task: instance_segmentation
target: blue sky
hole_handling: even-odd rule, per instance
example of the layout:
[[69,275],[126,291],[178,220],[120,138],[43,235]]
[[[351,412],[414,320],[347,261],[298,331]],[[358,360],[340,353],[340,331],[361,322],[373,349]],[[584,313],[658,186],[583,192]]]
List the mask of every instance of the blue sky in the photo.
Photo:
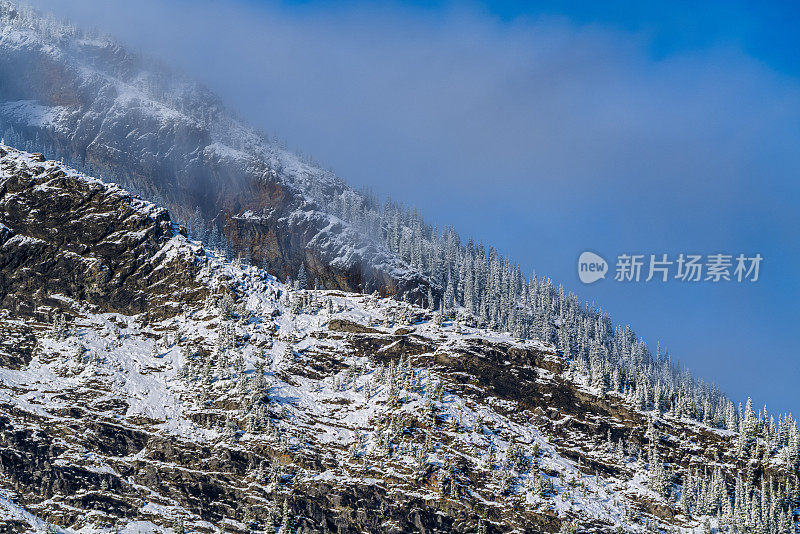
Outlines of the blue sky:
[[[630,32],[647,32],[650,37],[650,48],[654,58],[685,50],[691,50],[723,43],[740,47],[746,52],[767,62],[775,68],[797,72],[800,62],[796,25],[800,17],[800,4],[793,2],[744,2],[740,1],[670,2],[636,2],[613,0],[602,2],[581,1],[567,2],[550,1],[524,2],[510,1],[472,2],[467,4],[473,9],[491,17],[507,22],[529,17],[554,16],[565,17],[579,24],[595,24]],[[366,6],[367,2],[304,0],[286,0],[283,5],[290,8],[307,10],[353,8]],[[446,13],[465,3],[415,0],[396,4],[415,7],[430,14]],[[275,5],[261,0],[249,0],[253,5]]]
[[[207,1],[106,2],[41,0],[34,2],[106,31],[189,71],[219,93],[251,123],[281,137],[351,182],[419,207],[432,222],[452,225],[513,257],[527,273],[536,270],[609,311],[616,322],[629,323],[654,347],[657,340],[697,375],[716,383],[736,400],[752,399],[778,412],[800,408],[800,372],[797,344],[800,290],[800,183],[800,48],[797,35],[798,9],[785,3],[705,2],[702,8],[674,3],[520,3],[410,3]],[[588,248],[611,260],[621,253],[760,253],[764,258],[759,282],[752,284],[615,283],[608,279],[586,287],[577,280],[576,257]]]

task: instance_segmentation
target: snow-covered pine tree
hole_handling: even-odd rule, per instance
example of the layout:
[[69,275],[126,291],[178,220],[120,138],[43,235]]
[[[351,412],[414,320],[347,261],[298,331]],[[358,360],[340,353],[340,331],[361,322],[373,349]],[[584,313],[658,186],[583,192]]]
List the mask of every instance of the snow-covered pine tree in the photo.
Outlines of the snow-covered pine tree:
[[68,331],[65,318],[63,314],[58,311],[54,316],[52,325],[50,331],[50,335],[54,340],[58,341],[62,341],[68,337]]

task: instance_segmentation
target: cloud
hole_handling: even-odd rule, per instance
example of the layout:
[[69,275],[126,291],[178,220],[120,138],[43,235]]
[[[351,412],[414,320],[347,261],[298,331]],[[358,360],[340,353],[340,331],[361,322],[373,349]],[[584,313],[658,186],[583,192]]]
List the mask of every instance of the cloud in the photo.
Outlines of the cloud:
[[91,24],[189,71],[226,97],[251,122],[279,135],[357,183],[369,183],[381,191],[396,188],[402,179],[412,191],[425,184],[443,191],[468,185],[492,196],[515,190],[610,195],[623,192],[647,195],[654,181],[669,180],[673,190],[691,186],[698,195],[737,194],[751,186],[752,171],[766,159],[782,156],[797,170],[792,142],[764,145],[763,138],[797,141],[800,95],[796,82],[789,81],[735,49],[710,49],[652,60],[646,37],[593,26],[578,26],[559,18],[534,18],[502,23],[468,9],[430,12],[399,7],[291,8],[230,2],[109,2],[40,0],[34,3],[71,17],[81,25]]

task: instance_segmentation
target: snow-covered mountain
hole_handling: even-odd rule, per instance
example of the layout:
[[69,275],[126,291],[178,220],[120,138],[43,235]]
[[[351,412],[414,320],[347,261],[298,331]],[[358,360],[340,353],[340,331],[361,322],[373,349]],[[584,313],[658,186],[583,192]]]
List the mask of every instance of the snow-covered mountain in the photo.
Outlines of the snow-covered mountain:
[[394,300],[340,291],[297,289],[248,264],[226,260],[186,237],[165,210],[131,196],[119,187],[84,176],[56,162],[2,145],[0,158],[0,528],[13,532],[651,532],[666,529],[701,532],[727,528],[755,532],[794,532],[800,486],[797,475],[799,435],[794,420],[772,421],[749,407],[732,415],[738,432],[699,422],[695,415],[640,400],[656,391],[651,385],[625,391],[590,382],[578,360],[549,344],[469,326],[475,321],[463,311],[446,315]]
[[[543,278],[524,278],[516,265],[492,249],[427,225],[418,213],[355,191],[337,177],[264,137],[230,114],[213,94],[106,38],[89,34],[7,1],[0,0],[0,136],[28,152],[0,146],[0,531],[131,532],[197,531],[262,532],[586,532],[699,531],[794,532],[800,498],[800,438],[795,419],[737,406],[714,387],[690,375],[659,349],[652,353],[629,327],[614,327],[610,317]],[[305,277],[307,290],[278,280]],[[415,304],[379,298],[402,293]],[[102,182],[72,168],[102,175]],[[66,160],[70,167],[32,152]]]
[[233,255],[242,255],[283,278],[296,276],[301,265],[324,287],[405,295],[420,300],[427,295],[428,281],[393,252],[332,212],[328,204],[344,196],[362,203],[366,200],[333,174],[307,162],[269,140],[235,118],[211,92],[171,72],[165,67],[130,52],[109,38],[93,36],[6,0],[0,0],[0,132],[8,142],[66,160],[74,166],[99,175],[113,175],[117,181],[144,198],[157,200],[189,227],[190,233],[228,248]]

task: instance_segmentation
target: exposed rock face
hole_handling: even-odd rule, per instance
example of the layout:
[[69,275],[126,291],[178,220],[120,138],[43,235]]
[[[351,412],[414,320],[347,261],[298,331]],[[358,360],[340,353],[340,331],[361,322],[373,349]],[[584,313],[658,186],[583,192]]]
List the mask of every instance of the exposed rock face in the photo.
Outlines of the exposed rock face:
[[326,212],[311,198],[346,190],[346,184],[331,173],[300,161],[298,157],[268,142],[225,112],[217,98],[204,89],[174,78],[158,65],[146,65],[140,58],[107,39],[85,38],[73,29],[47,23],[3,0],[0,6],[0,132],[14,137],[13,143],[32,142],[51,157],[65,156],[74,164],[112,179],[146,198],[157,199],[180,220],[189,221],[197,208],[202,219],[219,227],[238,253],[246,256],[282,278],[295,277],[301,264],[309,271],[311,283],[317,278],[327,287],[353,291],[408,294],[414,300],[427,295],[427,282],[398,258]]
[[203,258],[179,254],[171,255],[162,250],[176,231],[166,210],[133,198],[123,190],[68,173],[63,167],[38,156],[30,156],[0,145],[0,306],[21,315],[32,315],[38,306],[69,307],[70,301],[94,304],[104,310],[130,314],[147,312],[159,316],[175,312],[181,303],[197,301],[206,291],[193,281]]

